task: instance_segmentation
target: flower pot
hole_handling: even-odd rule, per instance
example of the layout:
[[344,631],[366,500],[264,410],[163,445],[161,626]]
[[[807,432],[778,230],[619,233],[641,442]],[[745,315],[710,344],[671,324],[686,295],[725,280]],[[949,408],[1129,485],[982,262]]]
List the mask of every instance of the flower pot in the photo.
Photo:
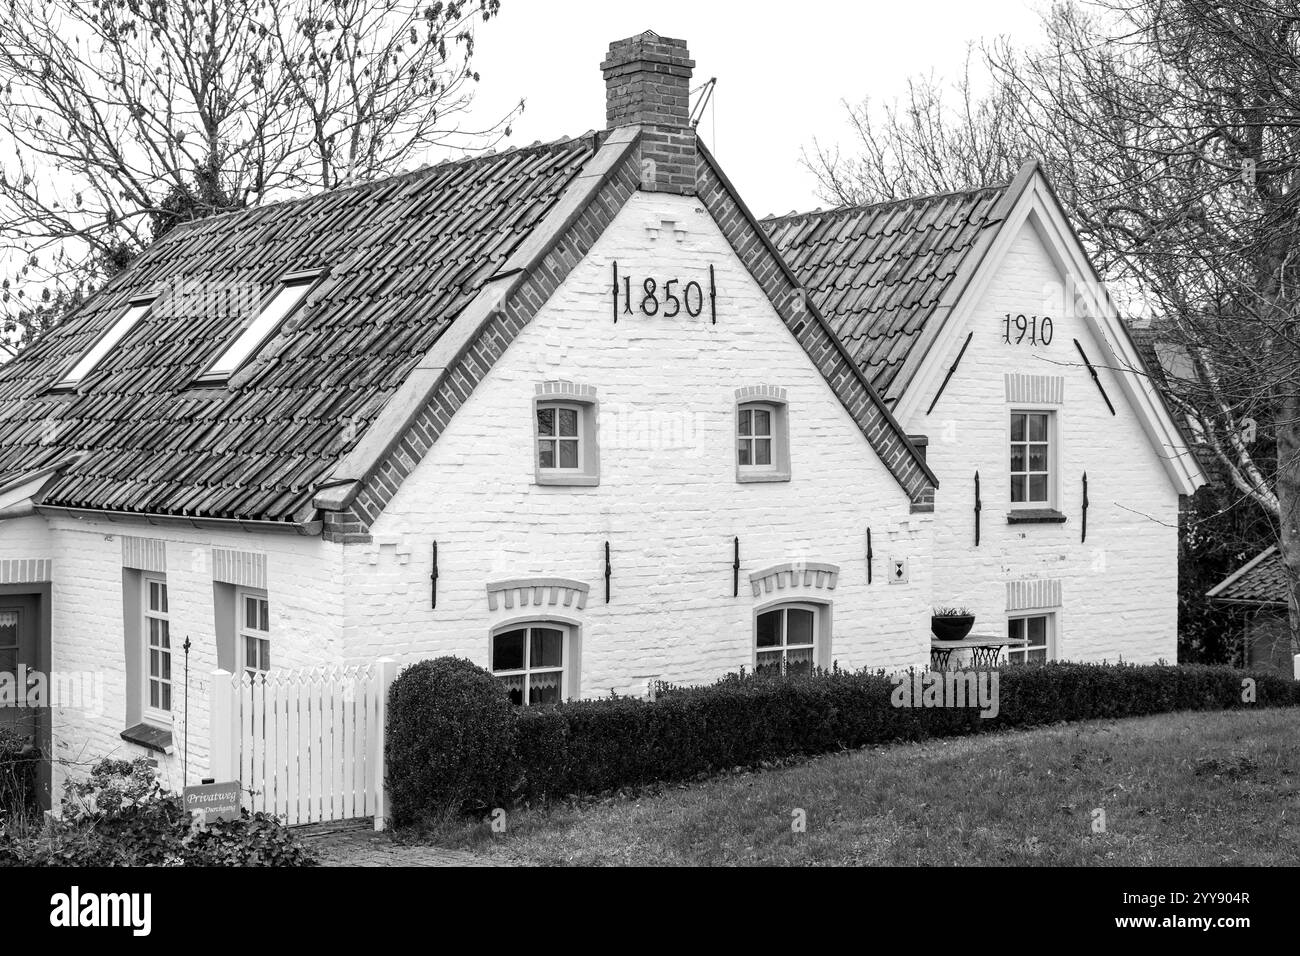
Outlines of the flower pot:
[[959,641],[964,639],[970,632],[973,627],[975,619],[975,615],[945,616],[932,616],[931,623],[932,632],[938,639],[948,641]]

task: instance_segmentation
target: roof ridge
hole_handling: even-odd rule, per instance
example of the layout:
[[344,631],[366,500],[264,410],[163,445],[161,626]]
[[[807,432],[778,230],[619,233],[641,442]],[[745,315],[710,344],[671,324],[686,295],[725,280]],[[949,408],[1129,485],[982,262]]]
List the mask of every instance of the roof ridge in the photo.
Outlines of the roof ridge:
[[544,143],[539,141],[522,147],[514,146],[498,151],[494,150],[457,159],[445,159],[437,163],[429,163],[412,170],[398,172],[372,179],[365,180],[271,202],[213,214],[181,223],[168,232],[168,236],[203,225],[233,217],[286,207],[330,196],[368,189],[374,189],[456,166],[472,167],[477,164],[530,153],[539,153],[562,147],[571,147],[585,140],[599,135],[595,129],[575,136],[561,137]]
[[940,192],[878,202],[844,205],[824,210],[820,209],[803,212],[792,212],[782,216],[773,215],[761,220],[762,224],[792,222],[802,219],[817,218],[827,218],[843,214],[883,209],[890,206],[897,206],[963,196],[972,196],[982,193],[1005,190],[1011,186],[1009,182],[970,188]]

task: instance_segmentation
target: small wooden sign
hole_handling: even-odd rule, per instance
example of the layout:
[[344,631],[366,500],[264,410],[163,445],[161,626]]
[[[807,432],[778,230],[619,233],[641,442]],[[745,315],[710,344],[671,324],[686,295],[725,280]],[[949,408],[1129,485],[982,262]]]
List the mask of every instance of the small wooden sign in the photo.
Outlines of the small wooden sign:
[[202,814],[202,823],[239,819],[241,815],[241,795],[239,781],[224,783],[216,783],[185,787],[183,791],[183,808],[191,813]]

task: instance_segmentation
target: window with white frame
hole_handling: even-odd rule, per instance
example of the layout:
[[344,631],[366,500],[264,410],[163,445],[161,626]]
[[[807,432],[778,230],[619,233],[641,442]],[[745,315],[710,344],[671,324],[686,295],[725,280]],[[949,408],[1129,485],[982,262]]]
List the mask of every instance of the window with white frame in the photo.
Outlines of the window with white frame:
[[810,672],[815,665],[819,638],[817,608],[811,605],[789,604],[766,611],[757,616],[755,638],[755,672],[775,672],[785,674]]
[[91,373],[108,354],[138,323],[152,308],[154,297],[150,297],[133,300],[122,315],[81,357],[76,363],[55,385],[54,389],[74,389]]
[[159,575],[143,575],[142,580],[143,593],[142,597],[144,654],[144,712],[146,717],[162,722],[170,722],[172,707],[172,652],[167,580]]
[[291,274],[282,278],[280,287],[265,307],[235,340],[199,378],[200,382],[222,382],[241,368],[249,358],[280,326],[285,319],[302,303],[321,275],[318,271]]
[[785,403],[761,401],[740,401],[736,407],[736,464],[737,480],[741,482],[764,482],[789,480],[789,464],[787,410]]
[[775,457],[775,425],[776,411],[773,406],[760,403],[750,403],[740,407],[738,417],[738,467],[744,468],[774,470],[776,466]]
[[1055,659],[1055,615],[1048,612],[1009,617],[1008,622],[1008,638],[1015,644],[1009,644],[1006,652],[1008,661],[1012,663],[1041,662]]
[[269,603],[265,593],[240,588],[237,594],[238,632],[244,669],[251,674],[263,674],[270,671]]
[[538,403],[536,411],[538,468],[542,471],[580,473],[583,465],[583,417],[584,411],[583,406],[550,402]]
[[491,641],[491,671],[505,684],[512,703],[518,706],[530,706],[557,703],[565,698],[566,677],[571,653],[571,628],[551,622],[515,626],[493,633]]
[[1012,411],[1010,422],[1010,499],[1012,507],[1031,508],[1051,508],[1053,503],[1052,449],[1054,418],[1052,412],[1034,411]]

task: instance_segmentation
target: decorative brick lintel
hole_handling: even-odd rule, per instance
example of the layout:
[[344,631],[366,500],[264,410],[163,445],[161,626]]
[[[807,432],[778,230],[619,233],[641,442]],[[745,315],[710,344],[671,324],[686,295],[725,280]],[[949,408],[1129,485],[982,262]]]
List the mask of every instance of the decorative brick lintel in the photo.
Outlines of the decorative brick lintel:
[[810,562],[792,562],[771,567],[748,575],[754,597],[759,597],[766,593],[804,587],[832,590],[836,588],[840,569],[838,565]]

